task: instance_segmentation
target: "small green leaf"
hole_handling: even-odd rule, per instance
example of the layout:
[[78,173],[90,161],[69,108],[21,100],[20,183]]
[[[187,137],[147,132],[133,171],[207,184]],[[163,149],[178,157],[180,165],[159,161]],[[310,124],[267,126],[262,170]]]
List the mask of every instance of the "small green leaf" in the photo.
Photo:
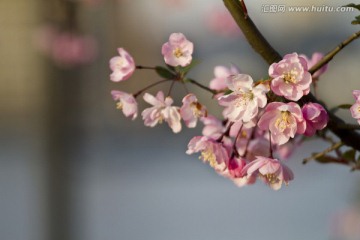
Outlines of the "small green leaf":
[[331,109],[330,108],[330,112],[334,113],[335,112],[340,109],[350,109],[352,105],[350,104],[342,104],[340,105],[339,105]]
[[224,94],[224,95],[228,95],[232,93],[233,91],[229,89],[225,91]]
[[174,79],[176,77],[175,73],[172,72],[166,68],[160,66],[156,66],[155,69],[156,73],[160,76],[166,79]]
[[185,75],[194,67],[200,63],[200,61],[196,60],[192,60],[192,62],[188,65],[184,67],[179,66],[177,67],[178,71],[184,75]]
[[354,18],[356,19],[352,21],[351,24],[355,25],[360,24],[360,15]]
[[352,3],[350,4],[342,6],[345,7],[352,7],[360,11],[360,4],[356,4]]
[[355,158],[356,150],[352,149],[349,150],[344,153],[343,153],[342,157],[347,160],[353,162],[355,162]]

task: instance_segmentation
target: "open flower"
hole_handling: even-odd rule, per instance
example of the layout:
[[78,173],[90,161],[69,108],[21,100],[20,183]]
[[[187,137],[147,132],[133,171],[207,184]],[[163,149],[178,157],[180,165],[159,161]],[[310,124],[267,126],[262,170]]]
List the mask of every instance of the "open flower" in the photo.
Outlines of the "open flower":
[[175,134],[181,131],[181,118],[178,107],[172,106],[173,102],[172,98],[168,97],[164,98],[164,95],[162,91],[159,91],[155,97],[148,93],[145,93],[143,97],[145,101],[154,106],[143,110],[142,115],[144,122],[145,126],[153,127],[159,123],[163,121],[167,122],[170,127]]
[[229,159],[227,150],[222,144],[222,143],[216,141],[216,140],[209,138],[205,136],[194,136],[190,141],[188,145],[188,150],[185,152],[188,154],[192,154],[197,152],[201,152],[201,156],[199,158],[203,160],[205,162],[209,162],[210,166],[214,168],[215,170],[220,171],[225,169],[226,168],[226,164]]
[[162,53],[164,57],[165,63],[169,65],[175,67],[180,65],[180,66],[184,67],[190,64],[192,60],[193,47],[193,43],[187,40],[187,38],[181,33],[172,33],[169,38],[169,41],[163,44],[162,49]]
[[286,98],[290,100],[296,101],[300,99],[303,95],[307,95],[310,91],[310,87],[312,80],[311,74],[308,71],[307,63],[305,59],[301,57],[296,53],[284,55],[284,59],[277,63],[273,63],[269,68],[269,75],[273,78],[271,82],[271,88],[274,93],[280,96],[284,96]]
[[122,48],[118,48],[118,52],[120,56],[118,56],[111,58],[109,63],[110,65],[110,69],[113,71],[110,76],[111,81],[117,82],[126,80],[131,77],[131,76],[135,70],[135,63],[132,57],[127,51]]
[[182,107],[180,109],[180,114],[185,123],[187,127],[192,128],[196,127],[197,122],[198,118],[203,117],[207,115],[207,111],[205,107],[201,104],[199,103],[197,98],[194,94],[190,93],[184,97],[182,101],[183,103]]
[[350,109],[351,114],[353,118],[355,118],[358,122],[360,125],[360,90],[354,90],[353,93],[353,95],[356,101],[355,104],[352,105]]
[[233,91],[233,92],[227,95],[221,96],[218,100],[219,104],[226,107],[223,113],[224,117],[234,122],[239,121],[248,122],[258,115],[258,107],[262,108],[266,106],[267,100],[266,94],[267,88],[262,84],[256,85],[258,86],[253,86],[253,80],[250,75],[242,74],[239,74],[231,76],[227,79],[227,85],[229,89]]
[[329,118],[327,113],[325,109],[319,104],[315,103],[308,103],[303,106],[302,109],[303,116],[306,123],[306,129],[304,133],[304,135],[308,136],[312,136],[315,134],[316,130],[320,130],[326,127]]
[[214,90],[219,90],[219,91],[223,90],[227,88],[227,83],[226,85],[227,78],[233,75],[239,74],[239,70],[235,65],[231,65],[230,68],[228,68],[224,66],[216,66],[214,69],[214,74],[215,78],[210,81],[210,83],[209,87]]
[[239,187],[255,183],[256,179],[256,176],[254,175],[247,176],[247,175],[243,173],[243,170],[246,165],[246,160],[243,158],[239,158],[233,157],[235,158],[231,158],[228,162],[228,178],[229,178]]
[[[307,56],[303,54],[298,55],[306,60],[308,68],[309,69],[311,68],[321,60],[324,56],[325,55],[319,52],[314,52],[310,60]],[[325,71],[326,73],[327,67],[328,69],[328,64],[326,64],[323,66],[312,75],[313,78],[316,79],[320,77]]]
[[223,125],[222,121],[214,116],[210,115],[206,116],[208,117],[204,117],[200,118],[201,121],[204,125],[202,132],[203,135],[209,137],[213,139],[217,139],[226,131],[226,127]]
[[249,176],[256,174],[268,185],[274,190],[278,190],[281,188],[283,181],[287,185],[289,181],[293,180],[294,176],[292,171],[285,165],[278,160],[261,156],[257,156],[255,160],[246,165],[243,169],[242,174]]
[[117,103],[117,108],[121,110],[123,110],[122,111],[126,117],[131,117],[133,121],[137,117],[138,111],[137,103],[133,95],[120,91],[114,90],[112,91],[111,92],[112,96],[115,101],[119,101]]
[[291,103],[271,102],[265,109],[265,113],[261,117],[258,123],[259,128],[262,130],[270,130],[271,136],[271,141],[276,144],[281,145],[287,142],[290,138],[294,138],[296,133],[300,134],[304,133],[306,124],[303,117],[300,107],[296,103],[290,102]]

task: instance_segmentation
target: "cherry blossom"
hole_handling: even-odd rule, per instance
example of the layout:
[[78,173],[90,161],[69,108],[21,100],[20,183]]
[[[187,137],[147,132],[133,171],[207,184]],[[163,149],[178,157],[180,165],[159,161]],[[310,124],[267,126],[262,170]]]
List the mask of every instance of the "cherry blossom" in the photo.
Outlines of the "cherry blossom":
[[353,118],[355,118],[358,122],[360,125],[360,90],[354,90],[353,93],[353,95],[356,101],[355,104],[352,105],[350,109],[351,114]]
[[270,130],[272,142],[276,144],[281,145],[287,142],[290,138],[294,138],[296,133],[303,134],[305,130],[306,124],[303,118],[301,110],[298,104],[291,102],[290,103],[272,102],[265,107],[265,113],[261,117],[258,123],[259,128],[263,130]]
[[205,162],[209,162],[210,166],[218,170],[222,169],[223,171],[226,167],[226,163],[229,159],[229,155],[227,149],[221,144],[223,143],[218,142],[215,140],[205,136],[194,136],[190,141],[188,145],[188,150],[185,152],[188,154],[192,154],[197,152],[201,152],[201,156],[199,158],[203,160]]
[[233,92],[227,95],[221,96],[218,100],[219,104],[226,107],[223,113],[224,117],[234,122],[239,121],[248,122],[258,115],[258,107],[262,108],[266,106],[267,100],[266,94],[267,88],[263,84],[253,85],[253,80],[250,75],[242,74],[239,74],[231,76],[227,79],[227,85],[229,89],[233,91]]
[[118,56],[111,58],[109,63],[110,65],[110,69],[113,71],[110,76],[111,81],[117,82],[126,80],[131,77],[131,76],[135,70],[135,63],[132,57],[126,50],[122,48],[118,48],[118,50],[119,56]]
[[227,88],[227,86],[226,82],[228,77],[232,75],[235,75],[240,73],[239,69],[234,65],[231,65],[230,68],[224,67],[226,66],[219,66],[221,65],[214,67],[214,74],[215,78],[211,80],[209,86],[211,89],[221,91]]
[[142,115],[144,122],[145,126],[153,127],[159,123],[163,121],[167,122],[170,127],[175,134],[181,131],[181,117],[179,111],[179,107],[172,106],[174,100],[169,96],[165,98],[163,92],[159,91],[155,97],[149,93],[145,93],[143,97],[145,101],[154,106],[143,110]]
[[204,125],[202,132],[203,135],[214,139],[218,139],[223,133],[226,129],[221,120],[212,115],[207,115],[209,116],[200,118],[201,121]]
[[287,185],[289,181],[293,180],[294,176],[292,171],[285,165],[276,159],[261,156],[257,156],[255,160],[246,165],[243,169],[242,174],[249,176],[256,174],[268,185],[274,190],[279,190],[284,182]]
[[303,95],[307,95],[310,91],[310,87],[312,80],[311,74],[308,71],[307,62],[303,57],[299,57],[297,53],[292,53],[284,56],[283,60],[277,63],[273,63],[269,68],[269,75],[273,78],[271,82],[271,90],[276,94],[284,97],[290,100],[296,101],[300,99]]
[[120,91],[114,90],[112,91],[111,92],[112,96],[115,101],[119,101],[117,103],[117,108],[121,110],[123,110],[122,111],[126,117],[130,117],[133,120],[137,117],[138,113],[138,108],[137,103],[133,95]]
[[303,106],[302,109],[303,116],[306,123],[306,129],[304,133],[304,135],[308,136],[312,136],[315,134],[316,130],[320,130],[326,127],[329,118],[327,113],[325,109],[319,104],[315,103],[308,103]]
[[172,33],[169,38],[169,41],[163,44],[162,49],[162,54],[167,65],[174,66],[174,67],[179,66],[185,67],[186,66],[190,64],[192,60],[193,47],[193,43],[188,40],[187,39],[182,33]]
[[185,123],[187,127],[192,128],[196,127],[198,118],[206,116],[207,114],[206,108],[201,104],[199,103],[197,98],[194,94],[190,93],[184,97],[182,101],[183,103],[182,107],[180,109],[180,114]]
[[228,167],[228,178],[229,178],[239,187],[255,183],[256,179],[255,175],[246,176],[243,172],[243,168],[244,168],[246,164],[246,160],[243,158],[238,158],[234,157],[234,158],[229,159],[227,169]]

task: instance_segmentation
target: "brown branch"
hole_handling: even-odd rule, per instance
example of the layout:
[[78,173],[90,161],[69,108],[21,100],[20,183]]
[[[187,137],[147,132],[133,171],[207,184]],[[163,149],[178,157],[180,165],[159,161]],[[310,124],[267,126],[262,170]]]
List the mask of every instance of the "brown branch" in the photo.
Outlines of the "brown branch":
[[[256,52],[260,54],[263,58],[269,64],[280,61],[282,58],[280,54],[272,47],[260,32],[255,25],[251,20],[249,16],[246,17],[238,0],[223,0],[225,5],[244,34],[250,44]],[[329,122],[327,128],[329,129],[342,140],[343,143],[354,148],[355,149],[360,150],[360,135],[353,130],[345,129],[340,129],[336,126],[346,124],[343,120],[332,113],[324,106],[329,115]],[[329,59],[327,62],[331,60],[336,54],[348,44],[352,41],[356,39],[359,34],[358,32],[351,37],[343,42],[336,48],[324,57],[324,59]],[[306,102],[314,102],[322,105],[311,93],[301,98]],[[314,73],[317,69],[313,68],[312,70]]]
[[340,148],[340,147],[344,145],[343,144],[342,142],[337,142],[339,143],[336,143],[323,151],[319,153],[314,154],[310,157],[306,158],[303,160],[303,164],[305,164],[309,161],[313,159],[316,159],[321,157],[330,152]]
[[309,71],[312,74],[316,72],[318,70],[323,66],[332,60],[334,56],[338,53],[345,47],[353,41],[360,37],[360,30],[352,35],[347,39],[342,42],[334,49],[321,59],[321,61],[320,61],[312,67]]

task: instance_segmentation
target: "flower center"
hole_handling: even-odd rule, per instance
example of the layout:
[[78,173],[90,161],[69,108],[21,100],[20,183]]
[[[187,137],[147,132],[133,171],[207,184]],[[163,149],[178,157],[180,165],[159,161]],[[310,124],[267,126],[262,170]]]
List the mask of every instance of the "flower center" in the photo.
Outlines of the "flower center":
[[359,113],[360,111],[360,105],[357,110],[358,110]]
[[183,53],[179,47],[177,47],[173,52],[174,56],[177,58],[179,58],[183,56]]
[[211,167],[215,167],[217,163],[216,161],[216,157],[212,150],[208,148],[205,149],[205,150],[201,152],[201,156],[198,158],[202,158],[204,161],[208,161]]
[[283,76],[284,82],[288,84],[291,83],[295,84],[297,82],[296,77],[298,75],[298,71],[297,71],[293,69],[294,70],[292,70],[289,72],[284,73]]
[[117,101],[116,108],[120,110],[123,108],[123,104],[120,100],[118,103]]
[[240,107],[246,105],[252,100],[254,99],[254,93],[253,95],[252,91],[248,91],[246,92],[242,92],[238,94],[238,98],[236,98],[235,102],[235,106]]
[[264,176],[269,183],[272,184],[276,183],[278,180],[277,176],[273,173],[272,174],[268,174],[264,175]]
[[200,103],[196,102],[192,102],[190,105],[191,108],[194,115],[194,116],[198,118],[203,116],[202,109],[202,105]]
[[291,115],[289,111],[281,111],[281,116],[276,120],[275,125],[280,131],[281,132],[283,132],[288,126],[289,128],[290,122],[290,117]]

